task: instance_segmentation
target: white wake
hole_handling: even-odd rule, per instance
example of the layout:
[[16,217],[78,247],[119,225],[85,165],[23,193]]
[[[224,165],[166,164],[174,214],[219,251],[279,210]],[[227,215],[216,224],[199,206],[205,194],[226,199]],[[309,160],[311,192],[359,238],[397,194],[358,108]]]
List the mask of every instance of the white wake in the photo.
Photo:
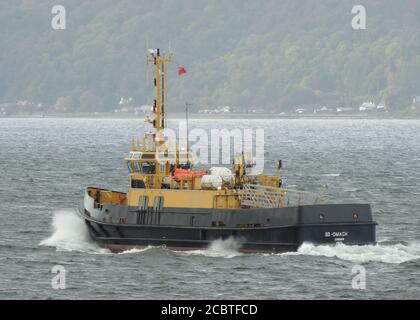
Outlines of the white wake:
[[224,240],[220,239],[211,242],[208,248],[204,249],[195,250],[187,251],[178,251],[176,252],[185,255],[197,255],[209,257],[226,258],[231,258],[243,255],[243,253],[239,252],[241,245],[240,240],[230,237]]
[[315,245],[308,243],[304,243],[298,250],[297,252],[285,253],[282,255],[304,255],[315,256],[336,257],[340,259],[357,263],[376,262],[380,262],[394,264],[398,264],[414,260],[420,259],[420,243],[403,244],[399,243],[390,245],[391,244],[382,244],[358,246],[350,246],[339,243],[333,246],[327,245]]
[[122,252],[117,253],[119,254],[133,254],[142,253],[154,248],[158,248],[160,247],[148,246],[146,247],[141,249],[137,248],[128,249]]
[[[420,259],[420,243],[414,243],[404,244],[400,243],[392,244],[382,244],[358,246],[350,246],[339,243],[334,245],[314,245],[310,243],[305,243],[295,252],[283,253],[279,255],[286,256],[301,255],[314,256],[335,257],[340,259],[357,263],[378,262],[397,264]],[[111,253],[108,249],[102,248],[91,239],[84,221],[78,216],[75,210],[68,209],[64,209],[55,212],[52,221],[53,232],[50,237],[40,242],[39,245],[46,246],[55,247],[57,251],[75,251],[91,253]],[[175,252],[184,255],[197,255],[211,257],[231,258],[243,255],[239,250],[241,246],[241,242],[233,237],[223,240],[221,239],[211,242],[208,248],[198,250],[184,251],[177,251]],[[134,253],[141,253],[149,250],[154,247],[150,246],[143,249],[133,249],[122,252],[127,254]]]
[[86,226],[84,222],[77,214],[74,210],[68,209],[62,209],[64,210],[59,210],[54,213],[52,221],[53,233],[50,237],[40,242],[38,245],[55,247],[59,251],[76,251],[94,253],[109,253],[109,250],[99,247],[90,237]]

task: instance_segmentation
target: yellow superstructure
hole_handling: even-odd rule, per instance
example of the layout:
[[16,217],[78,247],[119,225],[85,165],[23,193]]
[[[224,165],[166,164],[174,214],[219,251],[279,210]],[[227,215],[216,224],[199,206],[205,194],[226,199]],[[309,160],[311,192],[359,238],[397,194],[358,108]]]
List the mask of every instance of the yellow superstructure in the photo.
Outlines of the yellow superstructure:
[[[130,206],[153,206],[179,208],[241,208],[241,197],[243,193],[242,187],[244,183],[257,183],[261,185],[275,188],[280,186],[281,181],[279,176],[260,175],[256,176],[247,176],[243,155],[236,155],[232,175],[232,180],[213,188],[208,184],[203,185],[202,180],[206,175],[207,171],[195,171],[191,170],[194,160],[190,150],[168,150],[163,131],[166,126],[166,94],[167,64],[171,61],[171,57],[162,55],[159,49],[148,51],[147,63],[155,66],[154,75],[155,97],[152,109],[152,116],[145,119],[153,125],[154,131],[146,133],[143,139],[133,138],[131,151],[125,159],[129,172],[129,188],[125,202]],[[106,198],[107,194],[103,192],[102,199]],[[277,192],[281,195],[281,189],[277,188]]]

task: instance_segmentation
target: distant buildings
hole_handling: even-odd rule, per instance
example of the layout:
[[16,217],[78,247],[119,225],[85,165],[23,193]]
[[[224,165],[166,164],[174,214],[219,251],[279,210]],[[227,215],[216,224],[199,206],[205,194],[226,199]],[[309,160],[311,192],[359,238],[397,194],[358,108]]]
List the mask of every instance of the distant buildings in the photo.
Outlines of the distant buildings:
[[371,101],[369,102],[363,102],[361,106],[359,107],[359,111],[363,112],[366,111],[371,111],[376,109],[376,105]]
[[354,109],[349,107],[342,107],[324,106],[319,106],[307,105],[309,106],[304,106],[295,108],[295,113],[300,114],[324,114],[339,113],[354,112]]
[[354,112],[354,109],[350,107],[337,107],[336,110],[337,113],[347,113]]
[[128,105],[132,103],[133,99],[132,97],[127,98],[121,97],[120,102],[119,100],[119,105],[121,106]]
[[381,104],[378,104],[376,109],[379,111],[386,111],[386,105],[383,103],[379,103]]
[[359,111],[363,112],[376,111],[386,111],[387,109],[385,103],[382,102],[377,105],[376,105],[371,101],[369,102],[365,102],[359,107]]
[[232,109],[230,106],[220,106],[213,109],[203,109],[198,111],[198,113],[205,114],[225,114],[232,113],[233,110]]
[[24,100],[19,100],[15,102],[9,102],[1,103],[0,106],[0,116],[6,116],[11,114],[20,113],[31,113],[44,112],[47,107],[42,103],[32,101]]
[[[357,108],[337,106],[319,106],[309,105],[299,106],[294,109],[294,114],[334,114],[338,113],[342,114],[346,113],[347,114],[361,112],[378,112],[387,111],[386,105],[382,102],[377,105],[371,101],[367,102],[364,102]],[[420,96],[419,98],[419,104],[420,102]]]
[[136,106],[135,105],[132,97],[127,98],[121,97],[120,102],[119,100],[118,106],[119,107],[114,110],[114,113],[134,113],[135,115],[144,114],[150,113],[152,110],[152,106],[150,105],[141,105],[140,107]]

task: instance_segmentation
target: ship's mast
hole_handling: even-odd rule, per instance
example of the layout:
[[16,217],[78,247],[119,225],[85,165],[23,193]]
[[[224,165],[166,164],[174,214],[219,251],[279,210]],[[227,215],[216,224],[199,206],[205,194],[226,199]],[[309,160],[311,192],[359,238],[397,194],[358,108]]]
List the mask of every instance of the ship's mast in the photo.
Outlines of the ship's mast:
[[166,125],[166,65],[171,62],[170,55],[166,56],[162,56],[159,49],[148,50],[150,51],[147,57],[147,62],[152,63],[155,67],[154,83],[155,89],[155,97],[153,105],[153,112],[155,115],[153,122],[153,126],[156,130],[156,147],[159,148],[164,142],[163,130]]

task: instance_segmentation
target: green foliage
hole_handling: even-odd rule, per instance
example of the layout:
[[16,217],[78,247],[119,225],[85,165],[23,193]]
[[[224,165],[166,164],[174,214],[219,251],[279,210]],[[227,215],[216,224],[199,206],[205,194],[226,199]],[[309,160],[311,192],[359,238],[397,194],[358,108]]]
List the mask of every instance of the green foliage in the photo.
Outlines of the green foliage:
[[[152,73],[145,65],[145,52],[148,47],[170,48],[175,54],[174,62],[169,69],[169,99],[171,110],[181,110],[186,100],[193,103],[196,108],[206,108],[221,105],[229,105],[275,112],[286,111],[301,105],[322,104],[337,106],[355,106],[366,100],[384,101],[393,109],[402,109],[409,105],[413,96],[420,96],[420,2],[406,0],[335,1],[331,0],[263,0],[200,1],[192,0],[123,1],[101,0],[88,1],[76,0],[61,1],[67,11],[67,30],[53,30],[50,25],[52,7],[57,1],[16,0],[0,2],[0,102],[9,102],[23,99],[45,103],[63,111],[98,111],[115,109],[121,97],[133,97],[136,105],[151,104],[153,98]],[[367,30],[354,31],[351,27],[351,7],[361,3],[367,8]],[[177,66],[184,66],[189,72],[180,78],[176,72]]]

